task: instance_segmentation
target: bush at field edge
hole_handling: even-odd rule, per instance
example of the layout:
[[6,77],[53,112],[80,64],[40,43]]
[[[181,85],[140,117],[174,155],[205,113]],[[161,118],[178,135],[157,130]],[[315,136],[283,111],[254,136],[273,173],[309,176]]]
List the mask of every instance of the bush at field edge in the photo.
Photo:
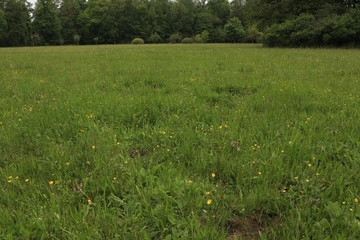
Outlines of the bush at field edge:
[[135,38],[132,40],[132,44],[144,44],[144,40],[140,38]]

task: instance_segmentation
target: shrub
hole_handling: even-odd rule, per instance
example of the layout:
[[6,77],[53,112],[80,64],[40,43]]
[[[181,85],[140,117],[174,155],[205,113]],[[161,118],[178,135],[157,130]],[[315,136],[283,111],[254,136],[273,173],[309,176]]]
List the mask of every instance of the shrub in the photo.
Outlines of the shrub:
[[186,38],[182,39],[181,43],[185,44],[189,44],[193,43],[193,39],[191,38]]
[[135,38],[132,40],[132,44],[144,44],[144,40],[140,38]]
[[294,31],[294,26],[293,21],[286,21],[285,23],[281,24],[275,24],[270,27],[265,31],[263,41],[264,41],[264,45],[271,47],[282,47],[291,46],[290,37],[291,35]]
[[[219,28],[214,29],[213,28],[209,34],[209,41],[215,43],[219,43],[224,42],[226,37],[226,33],[224,29],[219,27]],[[203,37],[203,40],[205,43],[204,39]]]
[[203,41],[201,37],[201,34],[197,34],[194,39],[195,42],[198,43],[202,43]]
[[76,34],[73,36],[74,41],[76,45],[80,45],[79,44],[81,37],[80,35]]
[[201,36],[200,34],[203,43],[205,43],[209,41],[209,32],[207,30],[203,30],[201,33]]
[[356,29],[356,23],[354,19],[350,14],[346,13],[346,14],[336,16],[324,22],[323,31],[324,31],[323,40],[325,45],[329,45],[338,47],[340,46],[344,46],[355,43],[356,35],[359,30],[360,29]]
[[316,17],[310,14],[303,14],[293,21],[293,31],[290,36],[290,42],[292,46],[316,46],[321,44],[318,40],[318,35],[320,35],[319,29],[315,29],[317,28]]
[[178,33],[174,33],[176,34],[172,34],[169,38],[169,42],[172,43],[180,43],[182,39],[180,34]]
[[155,32],[156,33],[154,33],[149,37],[148,42],[153,43],[157,43],[162,41],[161,37]]

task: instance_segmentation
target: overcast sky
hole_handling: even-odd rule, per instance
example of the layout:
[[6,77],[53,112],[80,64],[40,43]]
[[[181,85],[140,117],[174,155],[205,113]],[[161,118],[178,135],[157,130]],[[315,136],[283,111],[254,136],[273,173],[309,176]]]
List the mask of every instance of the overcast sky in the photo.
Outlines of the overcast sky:
[[36,0],[26,0],[32,4],[32,7],[36,6],[35,5]]
[[[37,0],[26,0],[31,3],[33,8],[35,7],[35,2],[36,4]],[[59,0],[55,0],[55,2],[59,4],[61,1]]]

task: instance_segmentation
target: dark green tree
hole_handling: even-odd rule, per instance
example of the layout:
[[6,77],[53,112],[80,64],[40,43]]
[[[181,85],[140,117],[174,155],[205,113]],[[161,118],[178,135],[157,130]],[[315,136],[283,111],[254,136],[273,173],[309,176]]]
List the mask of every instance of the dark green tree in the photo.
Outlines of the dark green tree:
[[58,12],[55,3],[51,0],[38,0],[35,7],[34,16],[33,26],[34,32],[38,33],[40,38],[40,43],[46,45],[54,45],[59,44],[61,37],[61,22],[58,16]]
[[323,32],[323,36],[324,44],[338,47],[343,46],[349,45],[354,45],[358,41],[356,38],[357,32],[360,31],[358,23],[357,24],[355,20],[349,13],[344,13],[346,14],[339,15],[334,18],[329,18],[324,23]]
[[236,17],[240,19],[243,23],[245,21],[245,17],[244,10],[245,4],[246,2],[242,0],[234,0],[230,2],[230,17]]
[[115,19],[117,23],[117,30],[120,42],[125,43],[130,43],[134,38],[138,38],[147,39],[151,34],[151,26],[148,20],[148,12],[147,3],[138,1],[128,0],[115,0],[118,1],[116,8],[116,17]]
[[113,2],[106,0],[89,0],[87,3],[87,8],[79,15],[78,20],[79,25],[81,25],[81,33],[84,43],[94,43],[93,39],[96,38],[99,40],[97,42],[101,44],[106,43],[115,43],[118,39],[118,28],[119,20],[116,19],[116,12],[120,5],[118,5]]
[[3,46],[4,44],[5,37],[6,35],[7,27],[7,23],[5,17],[5,13],[0,8],[0,46]]
[[211,31],[217,26],[221,25],[221,20],[210,12],[209,10],[205,9],[202,10],[202,11],[197,14],[197,16],[195,26],[195,31],[198,33],[200,33],[205,30],[209,32]]
[[319,9],[323,8],[327,3],[333,6],[338,5],[337,0],[304,0],[300,1],[296,0],[247,0],[246,2],[245,9],[246,21],[250,20],[250,24],[257,24],[260,31],[264,30],[268,27],[274,24],[279,24],[283,23],[287,20],[293,20],[302,14],[306,13],[308,14],[312,14],[316,13]]
[[[25,0],[0,0],[0,24],[0,45],[5,46],[11,46],[26,45],[31,43],[31,35],[34,44],[55,44],[60,43],[73,44],[75,35],[79,36],[79,44],[89,44],[130,43],[132,39],[137,38],[145,39],[149,42],[163,42],[174,38],[177,32],[180,36],[193,38],[198,42],[243,42],[246,28],[246,41],[258,42],[262,33],[266,31],[264,38],[266,45],[289,46],[317,46],[330,45],[334,46],[357,45],[360,40],[358,10],[360,0],[230,0],[136,0],[37,0],[33,17],[32,33],[29,15],[30,9]],[[206,36],[201,35],[206,32]]]
[[79,33],[77,22],[77,18],[80,13],[81,9],[79,0],[63,0],[60,6],[59,13],[59,18],[61,22],[62,29],[61,34],[64,41],[64,44],[72,44],[73,42],[73,36]]
[[148,3],[147,7],[148,13],[148,17],[147,23],[148,21],[149,27],[148,25],[151,35],[154,31],[155,32],[164,40],[169,38],[171,34],[173,34],[172,22],[168,20],[170,19],[170,17],[172,2],[171,2],[167,0],[150,0]]
[[182,1],[175,2],[171,4],[171,11],[169,15],[169,19],[171,23],[173,33],[179,32],[182,36],[187,37],[194,35],[195,35],[195,31],[194,27],[195,23],[195,6],[192,2],[191,0],[180,0]]
[[234,17],[230,19],[227,22],[224,27],[226,34],[227,40],[235,43],[238,42],[243,42],[246,36],[246,32],[241,22],[238,18]]
[[331,46],[335,47],[348,46],[359,46],[360,44],[359,38],[360,34],[360,10],[356,9],[351,9],[346,13],[339,15],[318,19],[313,14],[303,14],[294,20],[288,20],[281,24],[275,24],[268,28],[264,34],[264,45],[272,47],[304,47]]
[[208,4],[207,2],[207,7],[213,15],[217,17],[219,19],[218,24],[218,25],[214,27],[223,27],[225,23],[226,23],[230,16],[230,5],[228,1],[229,0],[209,0]]
[[209,42],[214,43],[222,43],[226,41],[226,32],[223,27],[216,27],[218,28],[211,29],[209,32]]
[[31,45],[31,27],[30,20],[29,7],[25,1],[19,0],[7,0],[5,6],[4,11],[7,28],[5,35],[5,40],[4,42],[5,46],[24,46]]

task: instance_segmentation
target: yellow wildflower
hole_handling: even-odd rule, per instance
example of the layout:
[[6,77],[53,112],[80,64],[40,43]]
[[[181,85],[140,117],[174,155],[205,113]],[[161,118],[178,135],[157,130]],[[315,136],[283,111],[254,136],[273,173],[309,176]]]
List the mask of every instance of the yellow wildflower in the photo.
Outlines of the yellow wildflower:
[[208,205],[212,204],[212,200],[210,199],[208,199],[207,202]]

